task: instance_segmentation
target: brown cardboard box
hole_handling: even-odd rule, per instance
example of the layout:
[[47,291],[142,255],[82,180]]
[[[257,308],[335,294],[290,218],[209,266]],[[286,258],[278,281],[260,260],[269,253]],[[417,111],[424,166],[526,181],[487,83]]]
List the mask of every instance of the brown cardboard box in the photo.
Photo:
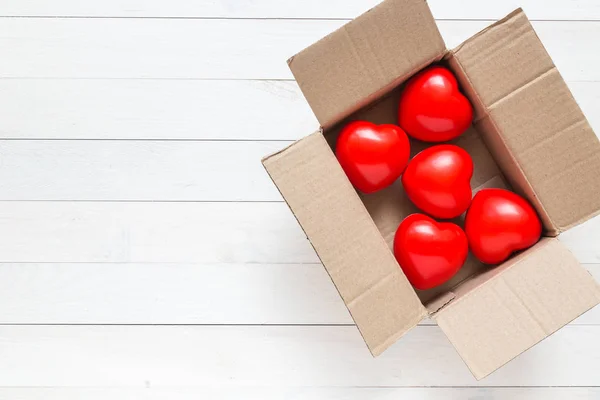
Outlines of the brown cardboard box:
[[[477,379],[481,379],[600,302],[599,286],[555,236],[599,213],[600,207],[600,144],[522,10],[517,10],[452,50],[447,50],[425,0],[388,0],[291,58],[288,64],[321,125],[321,130],[264,159],[263,163],[307,235],[348,308],[372,354],[377,356],[428,315],[435,319]],[[404,194],[400,183],[369,196],[357,193],[349,182],[332,151],[339,129],[349,119],[365,119],[378,123],[396,123],[398,94],[407,78],[432,63],[441,63],[452,69],[476,111],[472,128],[454,142],[472,155],[476,167],[472,182],[474,191],[484,187],[509,187],[530,200],[543,220],[546,239],[495,268],[486,267],[471,257],[456,277],[443,286],[429,291],[414,291],[390,251],[393,234],[402,219],[416,210]],[[427,145],[412,141],[413,153]]]

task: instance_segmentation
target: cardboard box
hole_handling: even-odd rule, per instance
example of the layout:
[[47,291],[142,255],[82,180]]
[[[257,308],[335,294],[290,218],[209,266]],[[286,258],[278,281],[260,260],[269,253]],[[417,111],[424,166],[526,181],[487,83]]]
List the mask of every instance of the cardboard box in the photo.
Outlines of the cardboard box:
[[[373,356],[377,356],[425,318],[433,317],[477,379],[481,379],[600,302],[600,287],[555,236],[599,213],[600,207],[600,145],[595,135],[522,10],[517,10],[452,50],[447,50],[425,0],[388,0],[291,58],[288,63],[299,85],[321,125],[321,130],[262,160],[265,167],[307,235],[345,303]],[[413,290],[390,251],[395,230],[404,217],[417,211],[404,194],[400,182],[371,196],[355,192],[332,152],[340,127],[350,119],[364,119],[377,123],[396,123],[398,94],[407,78],[433,63],[440,63],[452,69],[475,110],[474,126],[454,142],[471,153],[476,168],[471,184],[475,191],[485,187],[508,187],[527,198],[535,207],[544,224],[545,236],[539,243],[495,268],[484,266],[471,256],[458,275],[442,287],[422,292]],[[428,145],[412,141],[414,154]]]

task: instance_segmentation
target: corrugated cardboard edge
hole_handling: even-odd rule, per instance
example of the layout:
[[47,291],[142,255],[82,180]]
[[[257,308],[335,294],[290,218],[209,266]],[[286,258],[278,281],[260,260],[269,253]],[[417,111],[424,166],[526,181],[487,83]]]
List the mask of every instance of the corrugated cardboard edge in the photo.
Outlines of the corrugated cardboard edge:
[[[285,200],[313,246],[349,311],[373,356],[377,356],[423,319],[428,314],[398,265],[356,192],[347,179],[322,133],[318,131],[263,159],[263,165]],[[328,244],[342,233],[335,224],[349,226],[350,232],[345,232],[352,236],[351,228],[357,223],[362,230],[357,235],[367,235],[354,247],[351,238],[345,243],[355,254],[346,254],[344,245]],[[294,161],[296,150],[302,157],[296,157],[310,164],[294,170],[297,175],[279,169],[278,162],[285,161],[288,167],[295,168]],[[342,217],[335,221],[327,221],[327,209],[333,206]],[[309,192],[311,201],[321,198],[320,204],[305,205],[305,194]],[[322,167],[328,175],[319,177],[312,175]],[[377,263],[367,265],[361,264],[360,259]],[[317,222],[321,217],[324,222]],[[337,202],[338,198],[345,201]]]
[[[545,238],[533,248],[521,253],[504,265],[491,269],[470,283],[469,291],[446,306],[433,316],[477,380],[484,378],[579,316],[600,303],[600,288],[595,280],[579,263],[569,250],[556,239]],[[541,265],[540,260],[548,262]]]
[[503,18],[493,23],[472,36],[466,41],[462,43],[453,49],[452,52],[455,53],[457,52],[468,42],[476,39],[490,30],[497,26],[505,23],[509,20],[518,15],[524,13],[523,9],[519,7],[508,14]]

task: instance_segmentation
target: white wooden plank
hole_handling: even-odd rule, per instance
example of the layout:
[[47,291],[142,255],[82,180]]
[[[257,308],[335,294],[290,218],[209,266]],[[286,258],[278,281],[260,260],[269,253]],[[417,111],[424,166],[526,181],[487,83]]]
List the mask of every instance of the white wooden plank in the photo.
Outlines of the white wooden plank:
[[[270,0],[219,1],[207,0],[188,1],[184,0],[172,0],[168,2],[157,0],[106,0],[99,2],[84,2],[76,0],[64,0],[49,2],[42,0],[4,0],[0,5],[0,16],[70,16],[83,17],[87,16],[102,17],[201,17],[234,18],[353,18],[379,3],[379,0],[329,0],[325,2],[317,0],[306,0],[301,2]],[[600,20],[600,6],[596,0],[571,0],[566,2],[559,0],[508,0],[501,2],[483,2],[475,0],[428,0],[429,5],[437,19],[497,19],[518,7],[523,7],[531,19],[570,20]]]
[[305,387],[472,386],[597,386],[600,363],[600,326],[567,326],[482,382],[477,383],[439,328],[432,326],[422,326],[414,329],[380,357],[373,359],[355,327],[239,327],[217,326],[205,327],[172,326],[0,326],[0,387],[162,387],[166,386],[207,387],[263,386],[272,387]]
[[28,141],[0,141],[0,200],[97,200],[124,201],[128,200],[227,201],[281,201],[281,197],[259,160],[265,156],[281,149],[291,142],[206,142],[168,141]]
[[571,0],[567,1],[555,0],[509,0],[484,2],[476,0],[428,0],[429,5],[435,17],[439,19],[499,19],[516,8],[522,7],[530,19],[535,20],[600,20],[600,4],[594,0]]
[[282,203],[140,203],[4,202],[0,208],[0,242],[2,246],[0,262],[169,262],[184,263],[189,262],[212,263],[295,263],[318,262],[316,255],[287,206]]
[[[296,140],[316,130],[318,124],[295,82],[287,81],[136,80],[112,80],[0,79],[0,138],[98,139],[159,139]],[[596,111],[600,100],[600,82],[567,82],[596,131],[600,133],[600,114]]]
[[[598,216],[584,223],[561,234],[559,238],[578,258],[581,262],[592,263],[596,263],[600,262],[600,216]],[[586,238],[595,238],[591,241]]]
[[[353,322],[326,272],[320,264],[79,264],[0,264],[0,324],[142,324],[149,325],[174,324],[197,325],[204,324],[237,325],[243,324],[266,325],[309,325],[314,324],[347,325]],[[572,323],[575,325],[600,325],[600,307],[596,307]],[[600,281],[600,264],[586,264],[586,268]],[[425,320],[423,325],[432,325],[433,321]]]
[[353,322],[325,270],[320,264],[283,264],[276,265],[252,264],[17,264],[0,264],[0,324],[193,324],[352,324]]
[[[67,19],[5,18],[0,25],[0,51],[3,55],[3,61],[0,65],[0,78],[49,78],[138,78],[225,79],[290,79],[291,75],[285,62],[290,56],[342,25],[343,20],[286,20],[152,19]],[[600,34],[600,22],[552,22],[534,22],[535,28],[566,79],[570,81],[600,81],[600,70],[595,67],[600,60],[600,53],[592,51]],[[488,25],[487,21],[443,21],[438,25],[449,46],[453,47]]]
[[[0,79],[0,137],[6,138],[147,139],[258,139],[295,140],[315,131],[318,124],[296,83],[292,81],[235,81],[189,80],[120,80]],[[594,88],[584,89],[581,97],[588,102],[599,97],[600,86],[599,82]]]
[[[0,262],[14,263],[23,262],[65,263],[69,262],[184,263],[316,263],[318,259],[297,222],[285,203],[240,203],[148,202],[136,203],[120,202],[4,202],[0,208]],[[561,235],[562,239],[582,263],[600,263],[600,249],[597,245],[600,232],[600,216]]]
[[367,399],[390,400],[465,400],[501,399],[522,400],[588,400],[600,397],[600,389],[592,387],[512,388],[393,388],[367,388],[351,387],[329,388],[293,387],[284,388],[246,386],[242,387],[224,387],[212,388],[208,387],[142,388],[0,388],[0,398],[15,400],[119,400],[123,399],[132,400],[196,400],[200,399],[223,400],[279,400],[283,399],[306,400],[362,400]]

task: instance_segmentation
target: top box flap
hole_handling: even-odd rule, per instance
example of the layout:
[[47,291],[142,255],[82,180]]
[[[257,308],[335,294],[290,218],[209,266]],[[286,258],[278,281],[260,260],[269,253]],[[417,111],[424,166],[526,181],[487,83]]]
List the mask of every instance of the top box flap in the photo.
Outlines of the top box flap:
[[515,189],[526,196],[536,207],[544,222],[545,229],[551,234],[557,234],[596,215],[600,210],[600,143],[522,10],[517,10],[504,19],[476,35],[454,50],[453,57],[475,91],[471,95],[476,111],[476,124],[483,135],[499,164]]
[[556,331],[600,302],[600,290],[596,282],[564,245],[554,238],[545,238],[533,247],[515,257],[499,267],[491,269],[467,284],[465,288],[457,288],[456,295],[457,299],[441,310],[434,318],[457,350],[476,378],[481,379]]
[[328,128],[368,103],[389,91],[426,65],[443,56],[446,48],[433,17],[425,0],[387,0],[309,47],[287,61],[289,66],[321,126]]
[[320,131],[296,142],[286,149],[263,160],[263,164],[304,230],[345,303],[372,354],[379,355],[407,331],[418,324],[427,313],[396,261],[353,187],[348,180],[336,158]]

